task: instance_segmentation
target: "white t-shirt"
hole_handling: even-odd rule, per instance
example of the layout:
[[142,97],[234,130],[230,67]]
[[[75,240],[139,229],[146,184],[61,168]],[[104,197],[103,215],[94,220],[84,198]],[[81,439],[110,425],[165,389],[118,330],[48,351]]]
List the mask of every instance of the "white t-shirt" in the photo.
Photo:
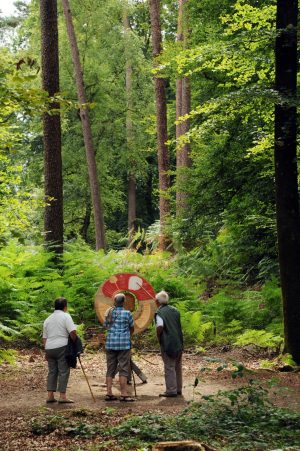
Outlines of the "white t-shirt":
[[67,345],[68,341],[69,333],[77,329],[73,321],[71,315],[61,310],[55,310],[45,321],[43,327],[43,338],[46,339],[45,349],[53,349],[62,347]]
[[156,317],[156,327],[163,327],[164,323],[163,319],[157,314]]

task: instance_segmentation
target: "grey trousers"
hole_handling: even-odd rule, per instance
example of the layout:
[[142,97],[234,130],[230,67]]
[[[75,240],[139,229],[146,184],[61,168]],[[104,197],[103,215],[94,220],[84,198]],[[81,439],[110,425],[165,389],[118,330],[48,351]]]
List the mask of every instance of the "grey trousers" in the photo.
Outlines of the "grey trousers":
[[70,368],[66,360],[65,355],[67,346],[58,348],[46,350],[46,354],[48,359],[48,370],[47,387],[47,391],[57,391],[62,393],[66,392],[70,372]]
[[182,352],[178,357],[174,358],[170,357],[161,349],[161,353],[164,365],[164,373],[165,377],[166,393],[172,394],[176,394],[182,391]]

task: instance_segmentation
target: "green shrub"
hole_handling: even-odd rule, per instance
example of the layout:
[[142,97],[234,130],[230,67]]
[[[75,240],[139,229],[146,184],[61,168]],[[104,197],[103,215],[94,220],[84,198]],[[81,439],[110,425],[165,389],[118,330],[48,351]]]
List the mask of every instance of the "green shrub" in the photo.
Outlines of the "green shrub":
[[243,334],[239,336],[239,337],[234,344],[238,346],[254,345],[258,347],[265,348],[269,348],[276,349],[282,344],[283,340],[281,337],[275,335],[270,332],[267,332],[263,330],[246,330]]

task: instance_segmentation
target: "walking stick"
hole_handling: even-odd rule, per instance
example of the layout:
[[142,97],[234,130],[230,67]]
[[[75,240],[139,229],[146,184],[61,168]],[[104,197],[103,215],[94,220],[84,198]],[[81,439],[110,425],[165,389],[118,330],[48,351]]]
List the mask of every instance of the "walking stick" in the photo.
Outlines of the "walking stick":
[[80,363],[81,368],[84,375],[90,391],[93,401],[96,402],[95,398],[92,391],[91,387],[86,374],[83,367],[80,357],[79,353],[78,356],[77,356]]
[[135,396],[137,398],[136,384],[135,379],[135,378],[133,370],[131,370],[132,374],[133,383]]

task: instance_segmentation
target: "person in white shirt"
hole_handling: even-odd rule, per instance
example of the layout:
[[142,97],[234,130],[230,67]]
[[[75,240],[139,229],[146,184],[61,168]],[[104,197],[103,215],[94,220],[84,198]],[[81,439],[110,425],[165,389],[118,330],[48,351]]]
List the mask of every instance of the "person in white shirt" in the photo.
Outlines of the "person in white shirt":
[[70,368],[65,358],[69,335],[74,342],[77,339],[76,328],[71,316],[67,312],[67,300],[61,296],[54,301],[54,311],[45,321],[43,327],[43,343],[48,364],[47,390],[48,392],[47,403],[52,403],[57,401],[54,396],[55,391],[60,392],[59,403],[71,403],[74,402],[66,397],[66,391],[70,372]]

